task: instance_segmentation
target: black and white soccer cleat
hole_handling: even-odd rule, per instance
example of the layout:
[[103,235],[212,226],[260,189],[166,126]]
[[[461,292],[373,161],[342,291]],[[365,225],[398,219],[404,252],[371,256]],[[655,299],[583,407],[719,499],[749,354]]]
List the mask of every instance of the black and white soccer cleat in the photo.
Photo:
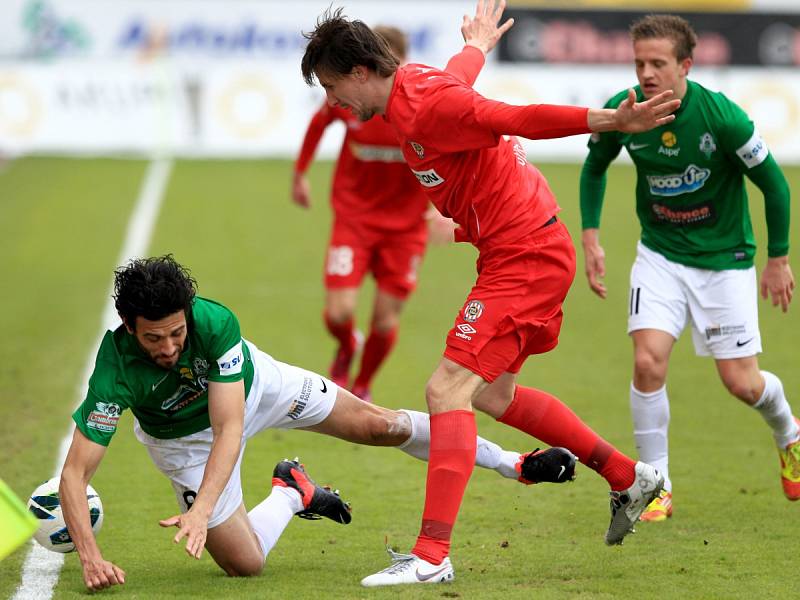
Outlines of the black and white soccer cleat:
[[351,506],[340,498],[338,490],[332,490],[326,486],[318,486],[308,475],[303,466],[296,457],[294,460],[285,459],[278,463],[274,469],[272,482],[273,486],[280,486],[293,488],[300,493],[304,509],[295,514],[299,517],[312,520],[316,520],[325,517],[342,524],[348,524],[351,520]]
[[555,483],[563,483],[575,479],[575,469],[577,457],[564,447],[553,447],[545,450],[536,449],[526,454],[521,455],[520,462],[515,466],[519,475],[518,480],[523,483],[530,484],[546,482]]

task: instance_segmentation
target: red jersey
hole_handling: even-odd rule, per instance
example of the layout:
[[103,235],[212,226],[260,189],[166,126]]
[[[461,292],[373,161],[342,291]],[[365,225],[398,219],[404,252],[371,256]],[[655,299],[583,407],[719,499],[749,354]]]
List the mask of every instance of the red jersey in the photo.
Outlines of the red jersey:
[[524,150],[514,135],[534,139],[588,133],[587,116],[588,109],[545,105],[511,106],[482,97],[447,67],[444,71],[419,64],[411,64],[398,69],[387,105],[385,118],[397,132],[405,160],[432,202],[442,214],[453,219],[460,227],[456,231],[456,241],[468,241],[479,247],[489,242],[513,241],[541,226],[560,210],[544,176],[526,160]]
[[344,122],[347,129],[334,174],[332,185],[331,201],[336,218],[350,222],[356,221],[368,227],[385,231],[405,231],[418,226],[422,223],[429,202],[406,164],[393,129],[381,117],[362,122],[349,111],[340,108],[323,105],[311,119],[295,169],[301,173],[305,172],[326,127],[338,119]]

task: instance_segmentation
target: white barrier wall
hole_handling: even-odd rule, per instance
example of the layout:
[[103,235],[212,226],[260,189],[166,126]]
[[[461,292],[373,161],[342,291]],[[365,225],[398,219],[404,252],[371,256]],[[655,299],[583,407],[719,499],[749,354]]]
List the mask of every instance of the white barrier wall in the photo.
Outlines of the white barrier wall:
[[[292,157],[297,152],[309,118],[322,100],[320,88],[308,89],[294,66],[283,65],[267,69],[259,64],[214,65],[202,71],[167,63],[127,64],[73,61],[47,65],[0,64],[0,152],[15,154],[30,152],[74,152],[91,154],[168,152],[188,156],[251,156]],[[694,79],[713,89],[722,89],[751,115],[777,158],[783,162],[800,163],[800,73],[793,70],[694,70]],[[550,103],[601,106],[612,94],[634,83],[631,69],[620,67],[526,67],[489,64],[475,86],[485,95],[515,104]],[[567,139],[526,142],[531,159],[578,160],[585,156],[585,135]],[[337,151],[339,136],[328,135],[320,151],[329,157]]]
[[[167,152],[185,156],[256,157],[292,157],[297,152],[309,118],[322,100],[321,90],[304,85],[299,66],[304,44],[300,31],[312,28],[317,16],[329,6],[329,1],[297,0],[291,3],[251,0],[4,0],[0,4],[0,153],[54,152],[94,154]],[[542,102],[600,106],[614,93],[635,83],[632,66],[497,63],[492,55],[475,87],[485,95],[517,104]],[[693,70],[692,77],[711,88],[723,90],[748,111],[780,161],[800,164],[800,74],[797,69],[717,67]],[[372,23],[393,23],[409,33],[411,60],[441,66],[460,48],[460,15],[474,10],[474,0],[382,2],[358,0],[346,2],[346,13]],[[569,139],[526,143],[531,160],[581,160],[585,153],[585,135]],[[320,155],[334,156],[342,131],[324,138]]]

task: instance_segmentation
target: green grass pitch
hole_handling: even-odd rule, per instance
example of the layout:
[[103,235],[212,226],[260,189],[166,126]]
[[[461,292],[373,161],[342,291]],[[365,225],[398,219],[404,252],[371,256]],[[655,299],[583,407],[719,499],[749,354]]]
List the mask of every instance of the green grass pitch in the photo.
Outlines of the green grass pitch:
[[[268,431],[249,443],[243,470],[246,503],[251,506],[268,494],[272,467],[280,458],[299,455],[317,481],[333,483],[353,505],[353,523],[345,527],[329,522],[293,521],[270,556],[263,576],[245,580],[226,578],[207,555],[198,563],[188,557],[156,523],[177,509],[169,482],[159,475],[131,433],[131,416],[127,414],[93,482],[103,500],[107,519],[98,539],[106,557],[127,571],[128,584],[102,593],[113,598],[519,598],[780,598],[792,596],[800,507],[784,500],[778,478],[778,462],[768,429],[754,412],[726,394],[710,360],[695,358],[688,333],[677,344],[668,380],[672,414],[671,463],[676,515],[664,524],[642,525],[623,547],[607,548],[602,542],[608,520],[607,485],[590,470],[579,466],[577,481],[569,485],[525,487],[477,469],[469,485],[455,531],[452,555],[457,574],[454,585],[364,590],[359,579],[388,564],[383,540],[407,552],[418,530],[424,493],[425,465],[399,452],[351,445],[306,432]],[[0,334],[0,475],[22,498],[52,473],[59,441],[66,434],[85,362],[97,336],[101,310],[146,162],[29,158],[9,163],[0,175]],[[322,264],[330,217],[326,198],[331,164],[322,162],[311,170],[315,206],[307,213],[289,202],[290,163],[278,161],[216,162],[176,162],[150,249],[151,254],[171,252],[194,271],[202,294],[223,302],[239,315],[244,335],[276,358],[324,373],[334,349],[322,326]],[[629,270],[638,236],[632,196],[633,168],[615,165],[610,175],[601,236],[607,255],[609,298],[603,302],[588,291],[579,251],[578,275],[566,304],[561,344],[552,354],[530,359],[521,373],[522,383],[547,389],[565,400],[584,420],[624,452],[635,453],[627,401],[632,349],[625,333]],[[376,401],[387,406],[424,409],[424,384],[442,352],[445,334],[474,279],[475,250],[465,245],[431,248],[420,273],[420,287],[405,311],[398,345],[373,388]],[[798,305],[785,315],[761,301],[762,366],[781,376],[794,409],[800,411],[800,373],[797,369]],[[578,165],[543,165],[575,241],[579,241]],[[539,442],[480,415],[479,433],[511,449],[530,450]],[[86,598],[77,556],[68,554],[54,598]],[[22,548],[0,564],[0,599],[13,595],[26,551]],[[759,245],[758,271],[766,260],[762,196],[755,190],[750,201]],[[366,326],[372,287],[364,288],[359,322]],[[785,169],[794,192],[800,191],[800,168]],[[794,249],[800,243],[796,223],[792,231]]]

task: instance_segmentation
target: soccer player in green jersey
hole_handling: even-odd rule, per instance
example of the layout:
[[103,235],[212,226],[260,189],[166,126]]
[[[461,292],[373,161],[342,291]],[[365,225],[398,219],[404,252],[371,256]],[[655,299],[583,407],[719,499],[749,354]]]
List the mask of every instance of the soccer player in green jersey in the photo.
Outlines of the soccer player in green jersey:
[[[634,369],[630,397],[636,443],[641,460],[657,467],[666,477],[664,492],[652,502],[640,519],[661,522],[672,515],[672,486],[668,472],[668,428],[670,412],[665,382],[671,349],[687,323],[691,323],[696,355],[714,357],[721,380],[730,393],[758,411],[772,430],[780,455],[782,486],[789,500],[800,499],[800,446],[798,420],[793,416],[780,380],[774,374],[759,370],[757,355],[761,350],[757,303],[757,280],[753,262],[755,247],[744,181],[745,175],[763,192],[768,233],[768,258],[760,280],[761,295],[787,311],[795,283],[788,261],[789,189],[781,170],[746,113],[728,98],[687,79],[697,38],[690,25],[678,16],[650,14],[632,25],[631,30],[640,100],[671,89],[682,102],[673,122],[641,134],[605,133],[592,135],[581,176],[580,195],[586,273],[591,290],[605,299],[605,255],[599,243],[599,227],[607,167],[625,146],[637,169],[636,208],[642,232],[631,274],[628,329],[634,348]],[[628,96],[622,91],[606,104],[614,108]]]
[[[280,461],[273,472],[271,494],[247,513],[242,498],[240,466],[246,440],[267,428],[297,428],[326,434],[356,443],[395,447],[426,461],[430,447],[429,415],[415,411],[387,409],[363,402],[325,377],[275,360],[242,337],[236,316],[223,305],[195,295],[195,283],[185,268],[168,256],[132,261],[115,273],[115,305],[123,324],[106,334],[99,349],[86,398],[72,416],[76,426],[61,476],[60,497],[68,530],[80,557],[86,587],[97,590],[125,582],[125,571],[103,557],[91,531],[85,489],[103,457],[123,411],[130,408],[134,416],[134,432],[159,470],[170,479],[182,513],[159,522],[165,527],[177,526],[176,543],[185,537],[187,554],[199,559],[205,546],[218,565],[231,577],[260,574],[265,558],[294,514],[311,518],[325,516],[343,524],[350,521],[349,508],[334,491],[315,485],[298,461]],[[478,437],[475,463],[522,482],[563,482],[574,478],[575,457],[566,449],[556,448],[519,455]]]

